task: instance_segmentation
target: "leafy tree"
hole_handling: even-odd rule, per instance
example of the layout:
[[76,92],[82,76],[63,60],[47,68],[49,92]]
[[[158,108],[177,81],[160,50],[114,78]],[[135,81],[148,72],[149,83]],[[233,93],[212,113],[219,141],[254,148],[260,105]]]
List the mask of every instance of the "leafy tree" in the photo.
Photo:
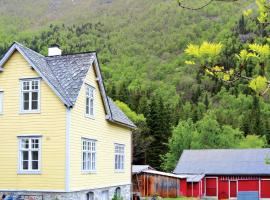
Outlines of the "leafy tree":
[[183,151],[183,150],[192,148],[191,147],[192,137],[193,132],[195,129],[195,127],[191,119],[189,119],[185,121],[180,121],[178,125],[173,129],[172,134],[172,135],[169,140],[169,151],[165,155],[163,158],[162,168],[167,171],[170,171],[175,168],[175,166],[181,155]]
[[163,158],[162,168],[167,171],[173,170],[182,153],[184,149],[201,149],[224,148],[222,149],[231,148],[261,148],[265,147],[267,143],[265,137],[262,137],[254,135],[249,135],[245,137],[243,133],[239,129],[235,129],[228,125],[220,125],[212,114],[206,116],[195,124],[190,119],[185,121],[180,121],[178,125],[173,129],[171,137],[168,144],[169,150],[167,154]]
[[266,147],[267,141],[266,143],[266,139],[265,137],[261,137],[256,135],[247,135],[245,139],[241,141],[237,147],[240,148],[261,148]]
[[119,108],[121,108],[126,115],[136,124],[137,128],[133,132],[132,136],[133,144],[133,164],[147,164],[146,159],[146,152],[149,151],[150,145],[153,139],[148,133],[148,128],[146,123],[146,119],[143,114],[138,114],[131,110],[128,106],[128,105],[118,100],[115,102]]

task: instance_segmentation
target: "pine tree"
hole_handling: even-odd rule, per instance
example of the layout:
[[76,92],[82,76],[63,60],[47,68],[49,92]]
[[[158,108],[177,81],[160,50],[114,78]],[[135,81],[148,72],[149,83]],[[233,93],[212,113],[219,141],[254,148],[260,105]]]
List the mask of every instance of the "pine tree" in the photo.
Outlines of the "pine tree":
[[206,92],[205,96],[204,103],[206,110],[208,110],[209,106],[208,94]]
[[253,95],[253,100],[252,107],[250,115],[252,129],[252,133],[254,134],[261,135],[263,131],[263,126],[261,116],[260,105],[259,98],[255,95],[254,97]]
[[162,161],[161,156],[165,154],[166,153],[168,148],[167,146],[168,140],[171,134],[171,126],[170,128],[171,123],[170,114],[168,108],[165,106],[160,97],[155,97],[157,98],[152,98],[151,101],[149,108],[149,112],[147,116],[147,123],[149,130],[149,134],[152,136],[153,140],[147,153],[146,159],[147,163],[156,169],[162,169],[160,168]]

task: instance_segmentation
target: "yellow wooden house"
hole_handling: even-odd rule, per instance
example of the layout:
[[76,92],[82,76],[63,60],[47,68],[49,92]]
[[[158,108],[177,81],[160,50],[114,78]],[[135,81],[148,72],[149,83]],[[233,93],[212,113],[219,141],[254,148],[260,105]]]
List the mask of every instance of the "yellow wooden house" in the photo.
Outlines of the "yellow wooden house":
[[103,80],[96,53],[92,52],[64,55],[57,44],[49,48],[48,56],[44,56],[16,42],[14,42],[0,61],[0,195],[18,197],[22,199],[49,200],[107,200],[112,199],[114,195],[121,196],[125,200],[130,199],[131,189],[131,145],[132,130],[135,126],[107,95],[103,84]]

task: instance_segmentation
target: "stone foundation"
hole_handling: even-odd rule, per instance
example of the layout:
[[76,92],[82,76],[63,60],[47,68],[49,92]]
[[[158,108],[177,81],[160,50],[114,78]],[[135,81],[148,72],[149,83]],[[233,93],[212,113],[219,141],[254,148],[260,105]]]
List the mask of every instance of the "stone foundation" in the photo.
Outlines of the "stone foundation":
[[[95,189],[91,190],[87,190],[75,192],[64,193],[46,192],[15,192],[17,191],[11,192],[7,192],[1,191],[0,194],[0,200],[3,194],[7,195],[11,195],[17,200],[87,200],[87,194],[91,192],[94,196],[94,200],[100,200],[103,191],[108,191],[109,199],[110,200],[112,199],[114,195],[117,188],[120,188],[120,192],[122,197],[123,197],[123,200],[130,200],[131,198],[131,185],[119,185],[121,186],[116,186],[104,188]],[[16,198],[16,197],[22,197],[17,199]]]

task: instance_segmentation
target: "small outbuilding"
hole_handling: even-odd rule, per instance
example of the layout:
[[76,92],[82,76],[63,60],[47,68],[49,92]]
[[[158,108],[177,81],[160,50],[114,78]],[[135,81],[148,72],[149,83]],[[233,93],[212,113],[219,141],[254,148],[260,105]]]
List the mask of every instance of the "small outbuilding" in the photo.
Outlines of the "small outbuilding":
[[181,178],[185,178],[181,175],[176,175],[171,173],[167,173],[155,170],[151,167],[148,165],[133,165],[132,170],[133,177],[132,175],[133,190],[134,196],[149,197],[150,197],[156,194],[164,198],[169,197],[174,198],[180,196],[180,184]]
[[254,200],[259,199],[270,199],[270,167],[269,163],[270,149],[216,149],[212,150],[185,150],[182,155],[173,173],[187,178],[185,179],[181,179],[179,189],[181,196],[203,198],[226,199],[250,199]]

